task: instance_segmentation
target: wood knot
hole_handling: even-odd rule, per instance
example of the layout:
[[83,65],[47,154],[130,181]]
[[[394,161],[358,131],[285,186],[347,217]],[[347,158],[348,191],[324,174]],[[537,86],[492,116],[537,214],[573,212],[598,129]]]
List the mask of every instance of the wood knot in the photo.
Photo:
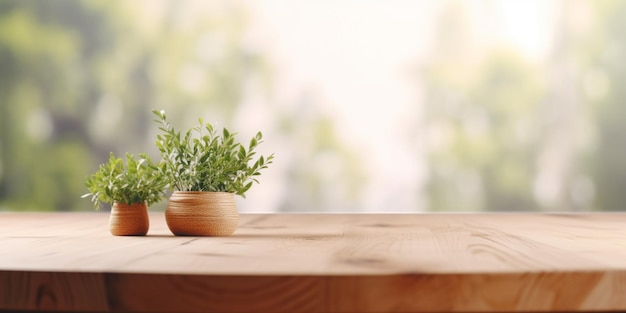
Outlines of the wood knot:
[[381,258],[348,258],[350,259],[345,259],[344,262],[352,265],[365,266],[374,266],[383,264],[387,261],[386,260]]
[[56,308],[57,301],[56,296],[53,289],[46,285],[41,285],[37,288],[36,297],[36,302],[37,308],[42,309],[47,309]]

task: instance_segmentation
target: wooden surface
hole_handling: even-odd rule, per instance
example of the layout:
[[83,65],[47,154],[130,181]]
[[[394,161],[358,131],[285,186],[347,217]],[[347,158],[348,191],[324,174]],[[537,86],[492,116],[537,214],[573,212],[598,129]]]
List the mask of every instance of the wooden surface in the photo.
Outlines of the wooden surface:
[[233,236],[222,238],[194,237],[173,237],[166,226],[163,213],[151,213],[150,230],[147,237],[116,237],[109,234],[107,213],[0,213],[0,310],[53,310],[87,312],[342,312],[551,311],[626,311],[626,214],[423,214],[241,215],[239,227]]

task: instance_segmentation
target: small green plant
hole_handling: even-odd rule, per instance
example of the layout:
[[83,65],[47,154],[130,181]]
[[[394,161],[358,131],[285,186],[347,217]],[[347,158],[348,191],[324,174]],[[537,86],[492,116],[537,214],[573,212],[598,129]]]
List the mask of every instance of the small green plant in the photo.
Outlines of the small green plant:
[[183,135],[172,127],[168,121],[164,111],[152,111],[159,118],[154,121],[161,124],[160,129],[163,133],[158,135],[156,143],[165,164],[164,172],[170,182],[172,187],[180,191],[213,191],[234,193],[243,197],[253,184],[258,182],[256,177],[260,175],[260,171],[273,162],[274,154],[267,157],[260,156],[254,161],[255,149],[262,141],[262,133],[258,132],[250,141],[247,147],[235,141],[235,134],[223,128],[221,133],[215,131],[213,126],[199,118],[199,125],[190,129]]
[[135,160],[134,156],[130,154],[126,153],[126,165],[122,158],[116,158],[114,154],[110,152],[109,162],[101,165],[96,173],[88,177],[85,184],[89,191],[83,198],[90,197],[95,209],[99,208],[101,203],[112,203],[117,202],[130,205],[144,202],[148,205],[158,202],[165,196],[165,191],[168,186],[168,182],[166,177],[163,173],[163,168],[158,166],[145,154],[140,154],[138,160]]

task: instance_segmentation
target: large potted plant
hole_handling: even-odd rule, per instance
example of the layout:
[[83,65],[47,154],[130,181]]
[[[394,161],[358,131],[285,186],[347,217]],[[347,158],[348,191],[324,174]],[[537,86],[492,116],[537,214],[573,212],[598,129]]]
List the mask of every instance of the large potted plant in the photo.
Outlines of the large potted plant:
[[272,163],[273,154],[266,157],[262,155],[255,159],[255,149],[262,141],[262,133],[258,132],[250,141],[247,147],[237,142],[234,134],[224,128],[218,133],[211,124],[199,119],[199,124],[182,134],[174,129],[168,121],[164,111],[154,110],[161,133],[157,137],[156,144],[161,154],[164,165],[164,173],[174,191],[170,197],[165,214],[168,227],[176,235],[203,236],[229,236],[236,230],[239,216],[235,202],[235,195],[244,196],[254,183],[258,183],[257,178],[262,170]]
[[113,235],[122,236],[134,235],[139,236],[146,235],[149,227],[149,221],[146,207],[159,201],[164,197],[168,182],[160,167],[155,164],[146,154],[140,154],[137,161],[132,154],[126,154],[126,165],[122,158],[118,158],[110,152],[109,162],[99,166],[98,171],[88,178],[85,184],[89,191],[83,198],[90,197],[95,209],[99,209],[102,203],[108,203],[112,205],[109,221],[110,230]]

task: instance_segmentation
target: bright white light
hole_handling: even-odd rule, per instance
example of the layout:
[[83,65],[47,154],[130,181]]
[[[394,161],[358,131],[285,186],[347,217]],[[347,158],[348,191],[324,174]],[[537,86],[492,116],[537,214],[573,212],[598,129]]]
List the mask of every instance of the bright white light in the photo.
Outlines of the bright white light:
[[547,16],[548,12],[547,4],[541,0],[500,0],[501,22],[500,32],[503,40],[514,47],[520,50],[527,55],[533,57],[543,57],[548,51],[548,40],[551,35],[551,26],[549,28]]

